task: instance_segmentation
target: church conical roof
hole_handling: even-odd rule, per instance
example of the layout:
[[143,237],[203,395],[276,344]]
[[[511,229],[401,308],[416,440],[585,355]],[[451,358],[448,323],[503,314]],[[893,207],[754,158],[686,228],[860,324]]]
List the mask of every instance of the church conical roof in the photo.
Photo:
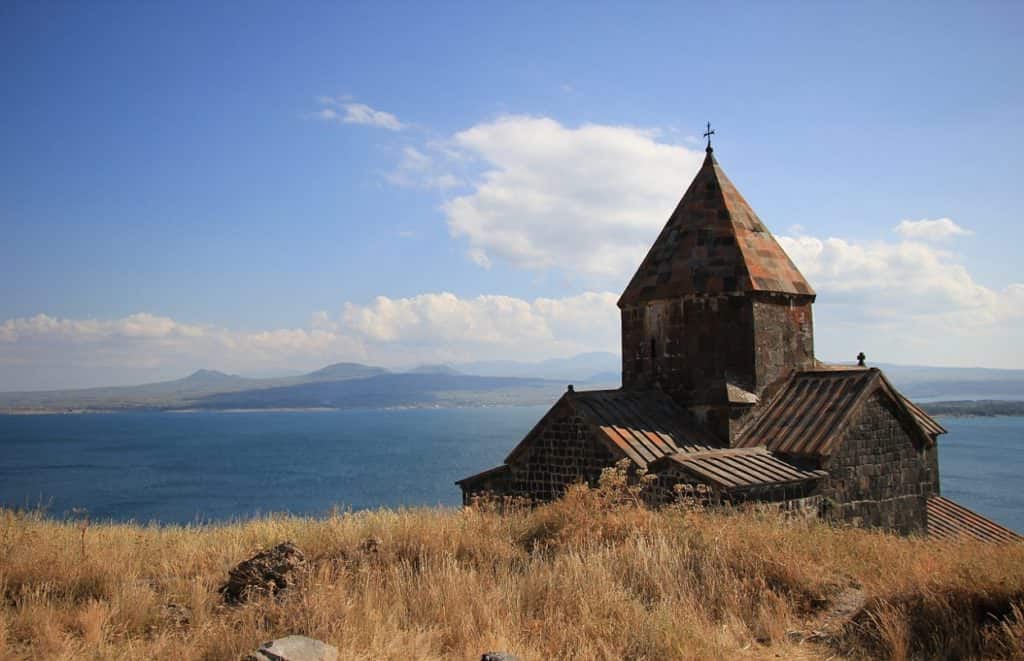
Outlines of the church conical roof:
[[668,299],[688,294],[706,294],[764,292],[814,296],[813,290],[785,252],[725,174],[709,147],[705,161],[619,300],[619,307],[653,300]]

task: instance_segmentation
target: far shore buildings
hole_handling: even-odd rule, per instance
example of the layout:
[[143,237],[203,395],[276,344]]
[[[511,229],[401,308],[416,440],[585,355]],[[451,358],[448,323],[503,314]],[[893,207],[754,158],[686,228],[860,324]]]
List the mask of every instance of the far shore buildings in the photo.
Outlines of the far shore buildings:
[[658,475],[650,498],[665,503],[684,491],[711,502],[778,502],[782,507],[862,525],[936,536],[971,535],[990,540],[1013,539],[1016,534],[940,496],[937,438],[946,430],[898,392],[876,367],[827,365],[815,359],[812,309],[814,290],[722,170],[709,143],[705,161],[620,298],[622,338],[622,386],[619,390],[574,391],[572,385],[499,466],[457,482],[467,503],[480,493],[547,500],[559,497],[574,481],[596,483],[603,469],[627,458],[631,466]]

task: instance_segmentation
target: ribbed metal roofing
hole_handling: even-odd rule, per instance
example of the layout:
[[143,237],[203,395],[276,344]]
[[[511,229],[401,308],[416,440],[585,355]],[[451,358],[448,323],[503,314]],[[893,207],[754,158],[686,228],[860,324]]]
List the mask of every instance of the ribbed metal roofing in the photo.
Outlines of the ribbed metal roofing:
[[832,454],[853,414],[866,399],[880,389],[890,396],[897,407],[902,407],[908,423],[917,425],[922,435],[930,442],[945,430],[921,409],[913,405],[892,388],[877,368],[827,368],[795,372],[780,392],[736,441],[736,447],[752,447],[763,445],[773,451],[785,454],[824,457]]
[[904,396],[900,395],[902,401],[913,414],[919,425],[930,435],[935,436],[947,433],[948,431],[922,409]]
[[455,484],[459,485],[472,483],[483,479],[497,477],[507,473],[510,471],[510,467],[506,464],[501,465],[455,481]]
[[646,301],[673,298],[682,294],[705,293],[772,292],[814,296],[814,291],[747,202],[728,178],[709,150],[702,166],[620,298],[619,307]]
[[1020,535],[970,510],[955,502],[940,496],[934,496],[928,499],[926,507],[927,517],[927,532],[929,537],[951,541],[967,537],[994,543],[1016,542],[1024,540]]
[[705,481],[726,490],[739,490],[757,487],[798,483],[827,477],[828,473],[822,470],[803,470],[774,455],[765,447],[721,449],[691,453],[679,453],[665,457],[653,463],[649,468],[654,472],[671,461]]
[[739,447],[751,447],[763,445],[775,451],[790,454],[826,456],[831,454],[843,425],[863,396],[879,378],[877,370],[866,369],[806,371],[796,373],[782,391],[751,426],[747,428],[735,444]]
[[661,457],[681,452],[695,452],[716,448],[717,442],[715,438],[686,424],[686,412],[667,395],[660,391],[603,390],[566,393],[566,398],[586,422],[594,427],[609,441],[621,450],[640,467]]

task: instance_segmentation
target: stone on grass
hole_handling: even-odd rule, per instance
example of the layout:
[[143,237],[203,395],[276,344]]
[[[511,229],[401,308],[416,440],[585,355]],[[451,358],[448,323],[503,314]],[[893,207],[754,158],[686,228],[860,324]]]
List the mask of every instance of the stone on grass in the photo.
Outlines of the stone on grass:
[[338,650],[334,647],[317,640],[303,636],[291,635],[264,644],[257,650],[246,657],[246,661],[338,661]]
[[219,590],[225,602],[237,604],[259,595],[275,595],[295,584],[305,566],[304,554],[291,542],[284,542],[274,547],[263,551],[240,563],[230,570],[228,580]]
[[481,657],[481,661],[519,661],[518,657],[512,654],[505,652],[486,652]]

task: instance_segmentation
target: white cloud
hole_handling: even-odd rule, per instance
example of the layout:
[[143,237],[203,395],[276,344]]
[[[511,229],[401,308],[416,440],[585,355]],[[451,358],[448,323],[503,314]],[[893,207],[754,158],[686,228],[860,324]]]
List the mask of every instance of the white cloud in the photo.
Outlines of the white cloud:
[[346,113],[342,120],[345,123],[350,123],[368,125],[383,128],[394,131],[401,130],[404,126],[397,118],[396,116],[390,113],[376,110],[364,104],[352,103],[342,105]]
[[[57,369],[57,377],[90,370],[145,369],[180,375],[200,367],[246,373],[291,369],[312,369],[343,360],[394,366],[419,362],[464,361],[494,358],[541,359],[597,350],[615,351],[618,346],[618,317],[615,293],[584,293],[560,299],[540,298],[531,301],[505,296],[487,295],[465,299],[450,293],[429,293],[407,298],[378,297],[366,305],[346,303],[338,314],[315,311],[306,328],[286,328],[249,332],[202,324],[189,324],[145,312],[111,320],[59,318],[45,315],[7,320],[0,324],[0,390],[23,388],[4,367],[18,367],[20,373]],[[33,383],[34,387],[57,387],[68,381],[68,377],[48,384]]]
[[902,220],[893,230],[907,239],[927,241],[941,241],[957,236],[973,235],[973,232],[962,227],[949,218],[940,218],[935,220],[924,219],[915,221],[909,220]]
[[352,101],[347,97],[318,97],[317,101],[324,107],[312,113],[313,117],[326,121],[366,125],[394,131],[398,131],[406,127],[394,114],[372,108],[368,105]]
[[392,184],[403,187],[446,190],[462,184],[461,180],[451,173],[440,170],[434,158],[417,148],[411,146],[407,146],[402,149],[402,157],[394,170],[384,176]]
[[[210,325],[181,323],[171,318],[142,313],[111,320],[58,318],[42,314],[27,318],[8,319],[0,325],[0,365],[58,364],[70,369],[88,367],[156,367],[177,363],[186,368],[212,366],[222,369],[239,370],[287,366],[292,362],[338,353],[355,356],[362,355],[364,348],[357,340],[331,330],[331,321],[322,311],[312,315],[310,327],[306,329],[280,329],[252,332],[235,331]],[[0,387],[9,388],[18,385],[0,382]]]
[[467,255],[483,267],[499,259],[518,267],[537,270],[560,269],[567,275],[618,286],[636,268],[701,162],[703,153],[659,142],[657,131],[618,126],[587,124],[577,128],[568,128],[551,119],[520,116],[509,116],[474,126],[455,135],[451,142],[458,151],[475,159],[483,168],[472,184],[472,192],[449,199],[443,206],[451,236],[467,240]]
[[323,108],[312,114],[312,116],[325,121],[336,121],[340,119],[337,111],[331,108]]
[[535,357],[550,357],[591,350],[614,350],[618,343],[618,311],[615,305],[617,295],[610,293],[586,293],[561,299],[541,298],[530,301],[501,295],[482,295],[468,300],[446,292],[396,299],[379,297],[368,305],[347,304],[343,311],[343,326],[370,342],[403,345],[452,355],[462,352],[479,357],[491,355],[496,350],[507,356],[528,355]]
[[819,294],[815,307],[818,355],[851,358],[858,350],[870,348],[877,359],[900,363],[982,365],[1012,367],[1022,365],[1011,343],[1024,332],[1024,284],[1012,283],[998,290],[978,283],[952,253],[915,240],[858,242],[837,238],[823,239],[804,235],[777,239]]
[[42,314],[27,318],[10,319],[0,325],[0,343],[15,343],[20,339],[32,337],[48,337],[65,339],[73,341],[85,341],[114,336],[129,338],[158,339],[162,340],[197,337],[202,335],[203,330],[200,326],[180,324],[172,319],[145,313],[139,313],[115,320],[101,320],[93,319],[77,320],[61,319]]

